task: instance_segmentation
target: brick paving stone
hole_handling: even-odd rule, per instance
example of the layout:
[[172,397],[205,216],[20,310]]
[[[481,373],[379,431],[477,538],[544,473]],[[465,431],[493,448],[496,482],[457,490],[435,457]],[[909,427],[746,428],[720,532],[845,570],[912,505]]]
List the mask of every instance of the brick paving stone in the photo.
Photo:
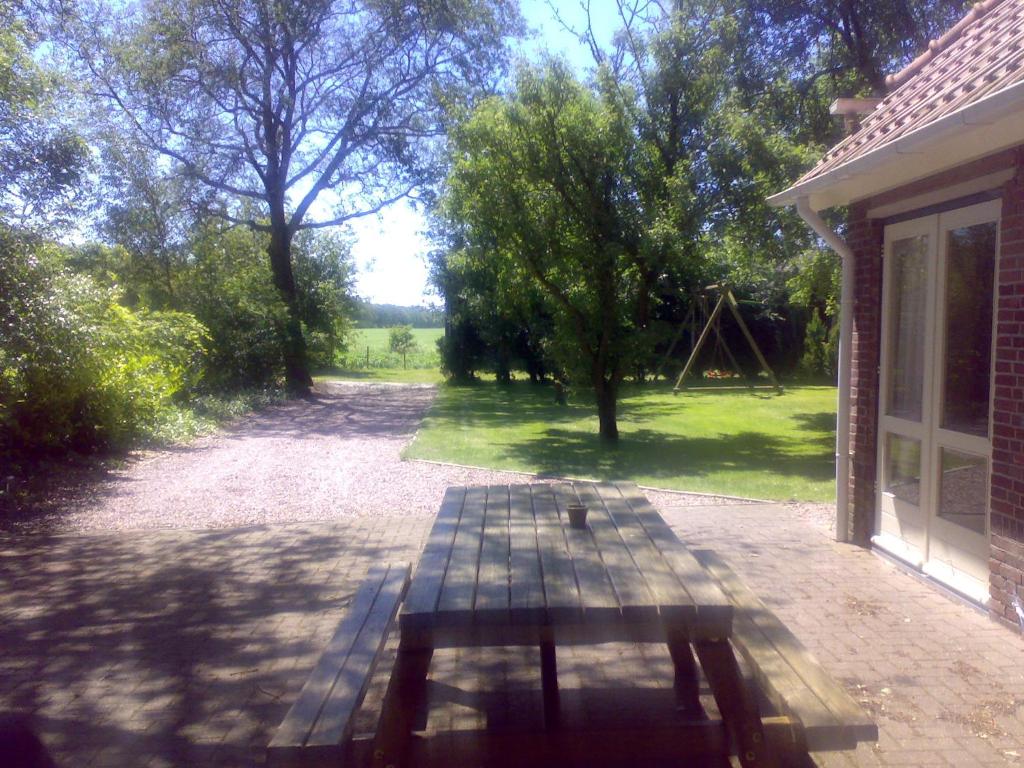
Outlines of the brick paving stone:
[[[60,766],[225,766],[261,764],[265,744],[286,712],[368,568],[376,562],[415,559],[431,521],[419,516],[313,522],[198,531],[171,530],[54,536],[0,535],[0,712],[27,717]],[[818,756],[823,768],[878,766],[949,766],[1024,765],[1024,639],[870,552],[829,540],[826,524],[781,505],[672,506],[674,496],[656,495],[668,521],[689,545],[716,549],[879,722],[880,740],[851,752]],[[629,683],[655,688],[670,685],[671,669],[665,652],[617,647],[598,664],[589,649],[570,649],[560,660],[563,687]],[[498,678],[517,690],[537,676],[517,668],[532,651],[502,655]],[[462,657],[438,652],[437,674],[473,687],[484,677],[457,662]]]
[[1024,765],[1024,637],[990,621],[981,611],[958,601],[872,552],[831,540],[825,521],[796,522],[778,505],[721,506],[712,511],[662,505],[662,511],[683,540],[694,546],[717,550],[810,649],[824,665],[876,719],[880,727],[879,743],[847,755],[822,757],[820,765],[948,766]]

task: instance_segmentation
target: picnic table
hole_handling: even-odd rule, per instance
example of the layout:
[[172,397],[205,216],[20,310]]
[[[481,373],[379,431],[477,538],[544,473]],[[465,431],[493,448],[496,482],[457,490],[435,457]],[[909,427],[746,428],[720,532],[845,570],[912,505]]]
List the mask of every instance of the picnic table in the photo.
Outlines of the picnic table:
[[[368,760],[380,767],[418,764],[576,764],[684,757],[725,765],[730,753],[745,767],[801,764],[811,749],[847,749],[878,736],[874,724],[713,552],[688,550],[634,484],[565,483],[459,488],[448,489],[410,584],[407,567],[392,566],[372,579],[328,650],[270,747],[271,764],[308,764],[301,758],[314,753],[359,762],[351,746],[351,724],[391,626],[397,624],[399,642]],[[542,726],[533,730],[435,734],[431,744],[413,733],[422,725],[431,661],[438,649],[527,646],[539,649]],[[558,678],[558,649],[606,643],[659,643],[667,646],[672,662],[675,718],[669,725],[589,728],[565,724]],[[567,510],[573,503],[587,506],[586,527],[569,526]],[[711,718],[701,700],[702,679],[713,697],[717,717]],[[326,749],[341,744],[338,754]]]

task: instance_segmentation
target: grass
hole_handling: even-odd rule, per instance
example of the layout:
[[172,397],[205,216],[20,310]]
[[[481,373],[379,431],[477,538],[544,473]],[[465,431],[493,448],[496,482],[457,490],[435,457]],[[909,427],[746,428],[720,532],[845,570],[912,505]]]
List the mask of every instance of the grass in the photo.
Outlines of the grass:
[[438,383],[443,380],[440,371],[440,357],[436,342],[444,333],[443,328],[411,329],[417,347],[403,359],[401,355],[391,352],[389,348],[390,328],[369,328],[355,330],[345,352],[337,356],[335,368],[321,372],[317,378],[346,379],[416,383]]
[[791,387],[780,395],[768,390],[687,391],[673,397],[668,384],[626,388],[619,402],[620,441],[617,446],[603,445],[597,435],[597,418],[592,399],[578,394],[566,407],[555,405],[551,388],[516,381],[507,387],[488,383],[467,387],[443,387],[415,441],[405,450],[406,457],[572,477],[633,480],[640,484],[680,490],[777,500],[827,501],[834,498],[834,462],[835,388],[824,386]]
[[[338,361],[341,366],[350,369],[386,368],[403,369],[402,356],[389,350],[390,328],[355,329],[348,345],[349,349]],[[444,334],[443,328],[413,328],[412,333],[417,347],[406,356],[406,368],[438,368],[441,363],[436,341]]]

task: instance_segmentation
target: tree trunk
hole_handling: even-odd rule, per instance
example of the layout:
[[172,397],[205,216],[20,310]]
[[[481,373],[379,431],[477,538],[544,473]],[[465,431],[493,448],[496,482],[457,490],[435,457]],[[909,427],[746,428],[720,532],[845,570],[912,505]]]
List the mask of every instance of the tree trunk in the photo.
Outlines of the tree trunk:
[[602,379],[595,383],[595,393],[597,401],[599,420],[599,433],[602,440],[617,441],[619,436],[617,425],[617,388],[612,384]]
[[284,220],[273,224],[268,250],[274,283],[286,304],[288,314],[284,329],[284,362],[287,388],[292,394],[307,395],[313,382],[309,371],[306,343],[302,331],[298,300],[291,259],[291,246],[292,234]]

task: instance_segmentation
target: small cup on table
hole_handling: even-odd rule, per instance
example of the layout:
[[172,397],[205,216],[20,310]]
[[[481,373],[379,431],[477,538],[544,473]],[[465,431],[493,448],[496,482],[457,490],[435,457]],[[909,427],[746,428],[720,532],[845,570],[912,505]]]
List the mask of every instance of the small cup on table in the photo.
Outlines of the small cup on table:
[[586,529],[586,520],[588,509],[586,505],[582,503],[570,503],[567,508],[570,526],[571,528],[579,530]]

